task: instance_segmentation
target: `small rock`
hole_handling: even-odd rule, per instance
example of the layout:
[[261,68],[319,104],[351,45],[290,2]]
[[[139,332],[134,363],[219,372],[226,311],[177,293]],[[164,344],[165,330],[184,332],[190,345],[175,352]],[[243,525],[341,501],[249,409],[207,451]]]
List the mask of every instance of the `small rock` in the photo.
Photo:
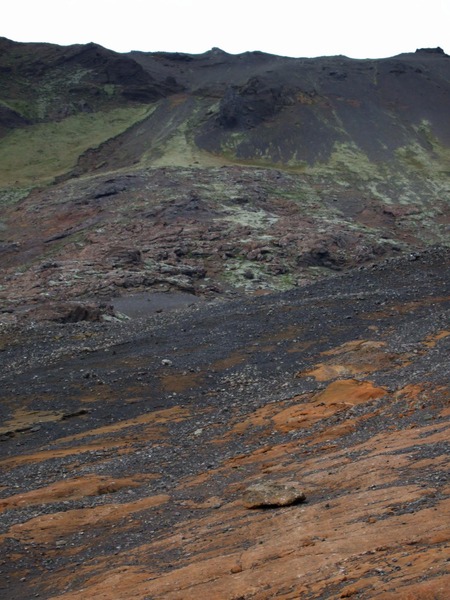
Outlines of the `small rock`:
[[161,362],[162,365],[165,366],[172,366],[173,362],[171,360],[167,359],[163,359]]
[[250,509],[268,507],[287,506],[302,502],[306,499],[305,494],[299,490],[297,484],[291,483],[284,484],[272,482],[254,484],[246,489],[243,496],[243,503],[245,507]]

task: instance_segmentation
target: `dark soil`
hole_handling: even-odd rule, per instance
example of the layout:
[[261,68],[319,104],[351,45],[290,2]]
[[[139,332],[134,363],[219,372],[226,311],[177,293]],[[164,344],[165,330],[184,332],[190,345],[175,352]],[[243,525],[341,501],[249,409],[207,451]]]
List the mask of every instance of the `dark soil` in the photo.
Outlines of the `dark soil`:
[[[95,570],[106,574],[103,558],[130,552],[151,540],[162,540],[188,518],[207,518],[212,508],[197,509],[190,515],[185,506],[212,497],[222,498],[219,504],[239,499],[238,483],[256,475],[253,462],[218,476],[229,460],[251,455],[270,441],[271,446],[293,444],[320,454],[325,442],[310,442],[325,429],[348,419],[360,418],[364,424],[335,439],[333,453],[348,453],[381,435],[394,423],[402,429],[433,423],[441,427],[449,420],[441,415],[450,373],[446,350],[450,337],[443,336],[435,347],[423,345],[448,327],[449,305],[448,251],[433,249],[420,255],[340,276],[287,293],[194,306],[119,323],[44,324],[5,328],[1,338],[2,439],[1,446],[5,475],[0,493],[3,498],[33,491],[67,479],[97,475],[118,479],[152,474],[153,480],[113,493],[69,498],[7,510],[2,516],[3,565],[2,584],[7,599],[46,598],[83,587],[88,575],[74,568],[74,564],[96,565]],[[257,423],[231,436],[233,429],[264,407],[295,406],[298,396],[318,394],[328,386],[318,378],[300,375],[323,361],[326,353],[356,339],[382,343],[387,359],[370,373],[371,384],[387,391],[381,399],[353,407],[350,412],[331,414],[302,429],[267,431],[267,425]],[[120,517],[115,530],[100,521],[92,527],[71,529],[52,543],[45,537],[20,538],[14,533],[22,523],[51,514],[137,500],[160,494],[169,494],[172,500],[158,509],[143,511],[139,525],[128,531]],[[408,412],[407,402],[391,402],[398,390],[423,384],[436,392],[434,401]],[[431,470],[413,481],[434,487],[434,499],[423,506],[429,508],[447,493],[445,471]],[[155,438],[149,438],[146,418],[172,408],[176,412]],[[437,444],[409,449],[415,460],[445,456],[445,439]],[[157,570],[170,572],[174,562],[181,560],[182,546],[174,547],[157,557]],[[343,493],[345,487],[334,491],[315,489],[307,494],[309,503],[329,502]],[[206,484],[186,488],[185,482],[209,472]],[[398,483],[403,486],[413,483],[405,478]],[[396,514],[410,510],[399,505]],[[125,429],[120,424],[135,418]],[[355,380],[366,381],[363,372]],[[421,510],[420,502],[410,509]]]

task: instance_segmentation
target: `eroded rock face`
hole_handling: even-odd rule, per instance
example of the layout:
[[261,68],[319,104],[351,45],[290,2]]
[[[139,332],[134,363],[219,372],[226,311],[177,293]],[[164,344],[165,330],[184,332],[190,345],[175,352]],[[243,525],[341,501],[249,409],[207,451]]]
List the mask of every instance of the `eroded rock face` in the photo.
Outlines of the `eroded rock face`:
[[284,107],[294,104],[294,92],[282,85],[277,85],[260,77],[253,77],[242,87],[231,86],[226,92],[220,103],[218,122],[222,127],[232,129],[249,129],[276,115]]
[[63,324],[85,322],[98,322],[114,316],[113,308],[110,304],[81,302],[47,302],[47,303],[29,308],[28,314],[28,318],[35,320],[53,321]]
[[[422,206],[411,207],[395,206],[385,209],[372,199],[356,202],[352,210],[348,185],[336,186],[333,193],[348,210],[348,216],[328,212],[329,186],[322,178],[244,167],[179,169],[173,168],[136,169],[134,173],[112,177],[107,175],[75,179],[32,192],[17,205],[13,203],[2,212],[3,234],[0,299],[8,312],[0,314],[0,321],[12,322],[29,318],[49,318],[49,307],[70,302],[110,304],[115,297],[164,291],[190,293],[194,298],[233,297],[237,294],[262,293],[299,287],[310,281],[363,265],[386,262],[407,252],[412,258],[417,250],[442,239],[446,225],[444,196],[434,203],[426,196]],[[418,225],[431,214],[436,216],[428,228]]]

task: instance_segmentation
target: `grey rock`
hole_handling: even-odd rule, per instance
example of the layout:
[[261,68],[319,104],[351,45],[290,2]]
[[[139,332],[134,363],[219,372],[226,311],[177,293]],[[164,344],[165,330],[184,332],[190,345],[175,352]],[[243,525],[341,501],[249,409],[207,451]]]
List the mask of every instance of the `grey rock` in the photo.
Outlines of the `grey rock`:
[[299,489],[298,484],[290,483],[285,484],[273,482],[264,482],[252,485],[245,490],[243,497],[243,503],[245,507],[251,509],[256,508],[290,506],[305,501],[306,497],[303,491]]

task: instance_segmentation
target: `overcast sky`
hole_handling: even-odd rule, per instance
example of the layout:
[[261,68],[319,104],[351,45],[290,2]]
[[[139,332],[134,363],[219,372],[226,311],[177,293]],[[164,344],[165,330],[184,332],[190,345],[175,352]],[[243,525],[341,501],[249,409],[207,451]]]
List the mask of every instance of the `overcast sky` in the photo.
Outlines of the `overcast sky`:
[[215,46],[233,54],[251,50],[259,50],[279,55],[307,57],[342,54],[356,58],[379,58],[406,52],[413,52],[418,48],[439,46],[450,54],[450,0],[220,0],[4,0],[1,12],[0,35],[18,41],[50,42],[64,45],[94,41],[108,48],[121,52],[132,50],[201,53]]

